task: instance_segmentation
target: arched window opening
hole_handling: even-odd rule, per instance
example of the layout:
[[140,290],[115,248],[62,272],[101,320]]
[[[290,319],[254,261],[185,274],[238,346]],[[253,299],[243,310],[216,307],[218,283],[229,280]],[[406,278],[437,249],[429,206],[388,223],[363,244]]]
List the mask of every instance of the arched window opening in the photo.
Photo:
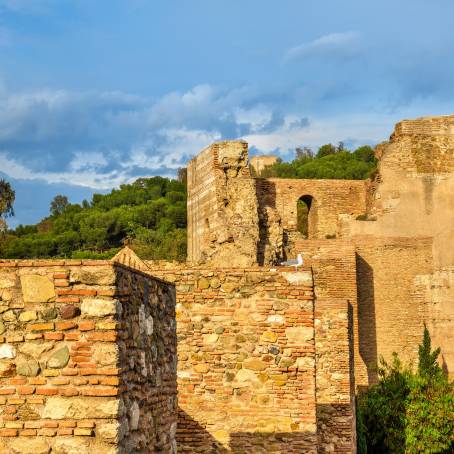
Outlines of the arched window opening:
[[305,239],[310,238],[310,217],[311,207],[313,203],[313,197],[309,195],[304,195],[298,200],[297,205],[297,229]]

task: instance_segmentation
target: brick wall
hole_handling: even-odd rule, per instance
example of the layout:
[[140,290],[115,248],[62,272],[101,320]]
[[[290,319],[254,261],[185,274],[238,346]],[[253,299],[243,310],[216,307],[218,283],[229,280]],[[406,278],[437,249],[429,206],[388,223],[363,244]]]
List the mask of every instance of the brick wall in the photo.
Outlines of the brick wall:
[[[174,300],[171,286],[146,275],[104,261],[9,261],[0,263],[0,452],[5,453],[62,453],[77,452],[116,453],[120,444],[125,452],[148,452],[155,447],[171,447],[176,415],[173,407],[175,394],[175,354],[175,335],[172,331]],[[142,401],[148,396],[153,397],[159,414],[155,420],[144,414],[148,404]],[[157,358],[148,352],[155,344],[162,355]],[[154,331],[149,335],[150,316],[154,321]],[[137,451],[131,442],[145,448]],[[166,344],[165,351],[159,346],[164,340]],[[119,292],[117,278],[122,284]]]
[[259,199],[263,199],[267,205],[274,207],[280,213],[283,228],[289,231],[296,231],[297,225],[297,202],[303,196],[308,195],[313,197],[311,208],[309,212],[309,238],[324,238],[328,235],[332,236],[338,234],[338,218],[340,214],[348,214],[355,217],[366,212],[366,186],[365,181],[351,180],[315,180],[273,179],[257,179],[257,192]]
[[178,390],[180,410],[177,438],[179,452],[203,453],[210,452],[266,452],[307,453],[316,452],[315,360],[312,277],[310,272],[272,271],[265,269],[206,269],[198,269],[151,271],[156,275],[175,283],[177,292],[178,372]]
[[430,273],[433,267],[431,238],[378,238],[366,236],[354,238],[357,255],[359,347],[361,357],[368,369],[368,380],[373,383],[376,379],[375,365],[382,355],[389,361],[393,352],[397,352],[402,360],[416,359],[417,348],[422,339],[425,310],[424,302],[416,296],[415,278]]
[[452,341],[452,333],[454,333],[454,267],[446,267],[429,274],[422,274],[415,277],[414,284],[413,298],[417,303],[419,307],[423,307],[424,318],[431,335],[433,348],[441,347],[441,354],[440,356],[441,364],[448,373],[451,379],[454,379],[454,344]]
[[358,313],[356,253],[354,243],[348,240],[330,240],[299,240],[295,242],[295,253],[302,253],[306,266],[312,266],[314,277],[314,289],[317,300],[338,300],[347,302],[351,307],[353,320],[352,331],[354,353],[355,375],[355,381],[356,385],[368,384],[367,367],[360,352],[367,347],[367,343],[360,348],[360,343],[364,340],[360,337]]

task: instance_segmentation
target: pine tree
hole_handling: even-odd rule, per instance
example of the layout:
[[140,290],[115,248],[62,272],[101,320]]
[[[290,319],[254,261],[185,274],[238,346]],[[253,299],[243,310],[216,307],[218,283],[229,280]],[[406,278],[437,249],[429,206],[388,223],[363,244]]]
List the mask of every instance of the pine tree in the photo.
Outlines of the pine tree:
[[419,357],[418,368],[418,372],[421,377],[430,380],[434,378],[439,376],[442,371],[440,367],[437,362],[437,359],[440,353],[440,348],[438,348],[432,352],[431,349],[431,340],[429,332],[425,324],[424,329],[423,342],[419,345],[418,350]]

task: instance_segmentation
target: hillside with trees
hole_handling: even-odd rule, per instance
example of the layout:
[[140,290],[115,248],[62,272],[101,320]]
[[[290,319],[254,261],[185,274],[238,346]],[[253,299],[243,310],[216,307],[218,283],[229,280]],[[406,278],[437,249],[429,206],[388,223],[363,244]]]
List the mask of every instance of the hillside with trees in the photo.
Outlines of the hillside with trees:
[[0,240],[0,257],[5,258],[67,257],[74,258],[111,258],[127,241],[143,258],[184,260],[186,256],[186,186],[184,182],[159,177],[137,179],[133,184],[125,184],[105,195],[95,194],[90,202],[85,200],[80,204],[71,204],[66,196],[58,195],[53,199],[50,208],[50,215],[35,225],[19,225],[16,229],[7,231]]
[[[186,260],[186,169],[180,169],[177,181],[161,177],[141,178],[131,184],[125,184],[107,194],[94,194],[91,201],[84,200],[81,204],[71,204],[65,195],[56,195],[50,205],[50,215],[35,225],[20,225],[13,230],[6,229],[6,217],[13,215],[14,190],[6,181],[0,180],[0,257],[21,259],[58,257],[77,258],[110,258],[127,242],[143,259]],[[291,162],[279,162],[262,170],[260,177],[342,179],[365,179],[376,169],[376,161],[372,148],[364,145],[351,153],[340,144],[336,146],[329,144],[321,146],[316,154],[307,148],[296,148],[296,158]]]

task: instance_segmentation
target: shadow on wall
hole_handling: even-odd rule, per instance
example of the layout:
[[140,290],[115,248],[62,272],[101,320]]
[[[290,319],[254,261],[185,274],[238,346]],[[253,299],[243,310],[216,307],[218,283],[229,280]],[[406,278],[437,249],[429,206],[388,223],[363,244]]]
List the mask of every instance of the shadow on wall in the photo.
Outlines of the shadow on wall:
[[[295,432],[284,433],[278,432],[258,432],[254,433],[250,432],[245,432],[231,433],[229,438],[228,449],[220,443],[201,425],[183,410],[179,408],[178,418],[177,439],[178,453],[217,454],[267,454],[271,452],[284,454],[294,454],[316,452],[316,437],[315,433]],[[224,435],[228,436],[226,432]]]
[[377,365],[378,361],[377,352],[376,325],[374,283],[374,273],[372,268],[360,255],[356,254],[357,285],[358,287],[358,319],[359,353],[367,368],[368,382],[370,384],[376,383],[378,378],[377,373]]
[[353,452],[352,441],[352,427],[354,427],[354,421],[355,415],[352,411],[352,406],[349,404],[317,404],[316,409],[317,415],[318,437],[318,454],[337,452],[342,453],[348,453]]
[[276,185],[272,182],[262,179],[255,179],[256,197],[258,204],[259,228],[259,243],[257,249],[257,262],[261,267],[264,263],[265,259],[265,249],[269,239],[268,221],[267,208],[276,209]]

